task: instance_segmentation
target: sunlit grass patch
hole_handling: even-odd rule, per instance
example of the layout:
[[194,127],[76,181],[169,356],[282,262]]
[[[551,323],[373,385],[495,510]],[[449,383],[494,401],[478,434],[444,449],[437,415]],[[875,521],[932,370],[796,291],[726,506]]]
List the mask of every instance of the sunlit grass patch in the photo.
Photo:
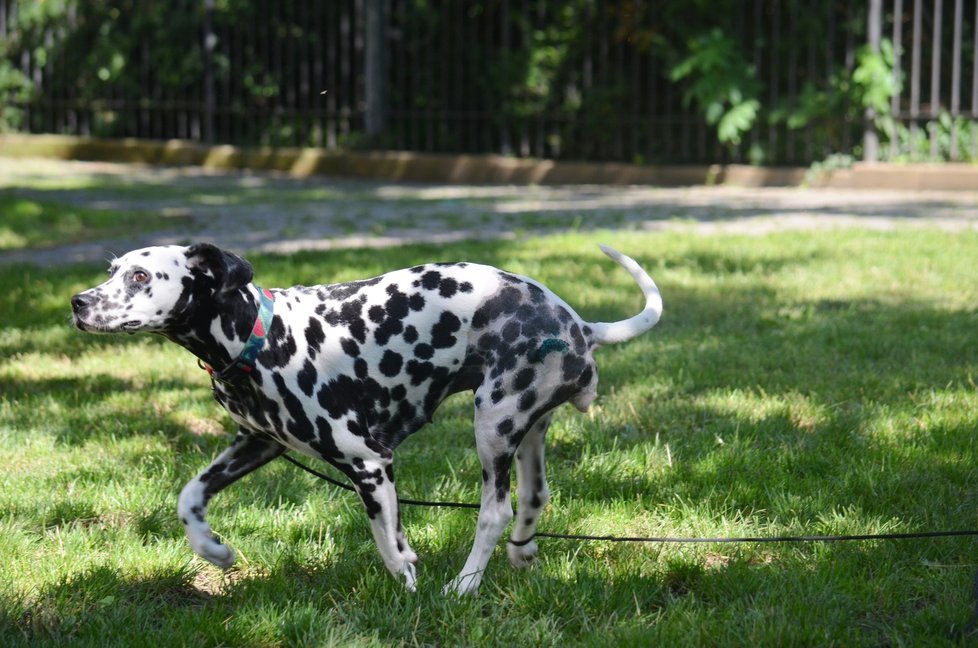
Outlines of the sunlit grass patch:
[[99,238],[119,236],[155,230],[176,224],[176,217],[75,206],[60,202],[40,201],[13,193],[0,193],[0,251],[47,247],[61,244],[82,242]]

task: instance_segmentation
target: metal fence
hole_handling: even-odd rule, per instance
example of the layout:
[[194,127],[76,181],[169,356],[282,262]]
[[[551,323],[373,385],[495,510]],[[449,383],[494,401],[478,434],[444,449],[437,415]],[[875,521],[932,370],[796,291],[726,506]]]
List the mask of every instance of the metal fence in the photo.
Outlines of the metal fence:
[[[894,63],[893,70],[897,91],[891,98],[892,122],[881,125],[882,135],[889,141],[884,158],[945,159],[958,160],[965,157],[978,162],[978,9],[978,0],[970,1],[966,11],[964,0],[954,0],[947,5],[941,0],[893,0],[890,14],[885,14],[882,0],[873,0],[869,17],[869,39],[872,46],[878,48],[885,28],[884,20],[889,18]],[[962,108],[962,95],[970,89],[970,108]],[[869,159],[878,157],[870,152]]]
[[[543,0],[281,0],[174,0],[164,3],[68,0],[63,13],[40,16],[34,0],[0,0],[0,50],[7,65],[30,85],[23,93],[8,92],[8,111],[19,130],[111,137],[170,138],[249,145],[373,148],[456,153],[492,153],[562,159],[684,163],[736,161],[769,164],[808,164],[836,153],[892,159],[933,157],[978,159],[978,32],[975,28],[978,0],[953,0],[953,8],[938,0],[872,0],[867,4],[830,0],[751,0],[713,4],[639,0],[547,2]],[[687,97],[690,79],[673,79],[677,51],[691,40],[683,13],[700,11],[695,20],[725,35],[745,61],[761,109],[738,143],[722,143],[701,107]],[[888,111],[866,112],[848,85],[866,47],[892,55],[890,75],[900,84]],[[971,90],[970,109],[963,109],[961,97]]]

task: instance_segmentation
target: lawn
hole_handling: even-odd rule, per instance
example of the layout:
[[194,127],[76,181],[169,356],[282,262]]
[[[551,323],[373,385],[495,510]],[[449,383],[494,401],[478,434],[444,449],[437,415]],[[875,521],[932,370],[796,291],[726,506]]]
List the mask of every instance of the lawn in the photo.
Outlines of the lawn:
[[[410,595],[384,570],[357,499],[280,461],[267,466],[215,498],[209,520],[240,555],[226,574],[193,556],[174,513],[179,489],[227,444],[233,425],[210,397],[207,378],[187,352],[153,337],[94,337],[71,330],[68,317],[69,295],[102,280],[104,267],[42,269],[0,267],[5,330],[0,346],[0,645],[531,645],[802,646],[957,645],[971,609],[978,550],[974,538],[818,544],[666,545],[540,540],[541,558],[531,570],[510,569],[500,542],[478,597],[458,599],[440,594],[468,553],[475,524],[473,511],[404,508],[404,525],[420,559],[418,592]],[[588,415],[561,409],[548,437],[548,469],[553,496],[540,530],[598,534],[700,536],[901,532],[978,527],[978,346],[978,234],[899,229],[889,232],[846,230],[754,236],[619,232],[530,238],[523,241],[251,257],[259,283],[269,286],[349,280],[424,261],[464,259],[494,264],[541,279],[591,321],[619,319],[638,311],[641,295],[626,273],[599,253],[595,243],[604,241],[636,257],[658,281],[666,304],[662,322],[642,339],[599,351],[600,397]],[[447,400],[431,424],[398,450],[398,479],[401,496],[476,501],[481,477],[470,430],[471,396]]]
[[42,201],[0,190],[0,251],[48,247],[61,244],[76,243],[114,236],[128,235],[176,225],[175,218],[146,213],[125,213],[112,210],[69,206],[62,202]]

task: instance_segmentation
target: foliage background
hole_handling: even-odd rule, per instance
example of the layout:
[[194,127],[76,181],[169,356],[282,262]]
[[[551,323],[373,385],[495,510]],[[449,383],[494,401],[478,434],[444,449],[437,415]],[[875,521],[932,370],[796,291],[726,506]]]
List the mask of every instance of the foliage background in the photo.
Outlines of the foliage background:
[[[540,157],[639,162],[692,162],[811,163],[835,154],[859,156],[864,108],[876,107],[885,146],[898,144],[904,157],[924,157],[934,153],[926,146],[911,149],[906,119],[892,120],[890,98],[902,88],[893,71],[895,49],[887,38],[878,54],[866,48],[866,5],[832,0],[666,1],[522,0],[386,0],[382,39],[386,49],[387,127],[376,139],[365,135],[365,2],[214,0],[212,11],[203,0],[157,3],[140,0],[0,0],[0,128],[113,137],[179,138],[245,144],[388,148],[448,152],[487,152]],[[952,117],[941,107],[920,120],[921,128],[944,129],[937,157],[947,157]],[[942,13],[941,60],[949,62],[954,14]],[[925,2],[921,47],[929,54],[936,15]],[[973,15],[964,15],[963,61],[973,59]],[[965,156],[970,155],[971,124],[959,118],[954,136],[961,138]],[[884,34],[892,34],[894,14],[884,14]],[[942,88],[949,88],[947,64],[940,69]],[[922,87],[929,88],[929,66],[924,59]]]

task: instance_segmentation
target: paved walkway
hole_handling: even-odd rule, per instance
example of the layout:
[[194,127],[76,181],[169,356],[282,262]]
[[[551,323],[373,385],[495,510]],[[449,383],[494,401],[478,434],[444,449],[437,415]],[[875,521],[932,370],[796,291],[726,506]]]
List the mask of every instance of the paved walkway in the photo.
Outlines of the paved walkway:
[[561,187],[420,185],[318,178],[297,179],[283,174],[205,171],[199,168],[162,168],[106,163],[0,159],[0,191],[41,200],[91,207],[160,215],[173,222],[155,231],[127,237],[39,250],[0,252],[0,263],[31,262],[42,265],[103,260],[108,256],[146,245],[208,241],[241,252],[280,252],[485,238],[511,238],[532,233],[610,229],[650,230],[683,229],[696,233],[734,233],[757,234],[788,229],[934,227],[955,231],[978,229],[978,192],[920,192],[718,187],[673,188],[584,186]]

